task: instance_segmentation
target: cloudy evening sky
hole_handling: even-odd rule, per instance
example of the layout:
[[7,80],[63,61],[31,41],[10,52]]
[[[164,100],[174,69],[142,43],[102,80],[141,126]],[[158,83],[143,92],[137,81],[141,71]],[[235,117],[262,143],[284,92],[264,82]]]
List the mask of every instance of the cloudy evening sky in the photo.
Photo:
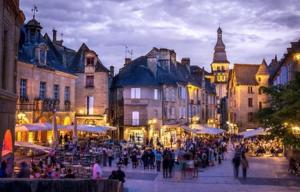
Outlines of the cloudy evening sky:
[[31,9],[35,3],[38,7],[37,19],[43,27],[43,33],[47,32],[51,37],[53,28],[58,29],[58,34],[63,33],[64,46],[77,50],[83,41],[92,49],[96,51],[105,66],[114,65],[118,68],[123,64],[125,52],[124,44],[128,44],[128,48],[133,49],[133,58],[144,55],[153,47],[160,47],[174,49],[177,53],[177,60],[181,60],[181,57],[191,57],[191,64],[203,66],[208,69],[212,60],[213,50],[216,40],[216,31],[220,23],[223,30],[223,40],[226,46],[228,60],[232,63],[260,63],[265,57],[268,63],[276,53],[280,59],[292,41],[298,40],[300,36],[300,0],[21,0],[21,7],[26,16],[27,21],[32,18]]

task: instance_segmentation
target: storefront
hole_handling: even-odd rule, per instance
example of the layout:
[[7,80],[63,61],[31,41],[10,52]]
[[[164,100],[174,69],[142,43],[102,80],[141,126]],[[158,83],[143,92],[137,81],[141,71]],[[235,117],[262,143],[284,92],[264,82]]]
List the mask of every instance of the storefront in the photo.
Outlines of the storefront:
[[124,139],[127,141],[134,143],[143,144],[145,141],[147,137],[147,132],[146,127],[125,127],[124,134]]
[[171,147],[171,148],[175,147],[179,147],[185,140],[188,137],[189,133],[188,133],[183,129],[181,125],[163,125],[161,129],[161,136],[160,140],[162,144],[166,147]]

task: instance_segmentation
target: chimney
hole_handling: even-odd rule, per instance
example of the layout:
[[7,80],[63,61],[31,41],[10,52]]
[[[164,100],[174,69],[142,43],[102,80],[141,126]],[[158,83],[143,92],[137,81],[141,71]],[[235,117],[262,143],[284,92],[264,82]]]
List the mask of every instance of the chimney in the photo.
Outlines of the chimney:
[[190,65],[190,58],[182,58],[181,63],[185,65]]
[[114,77],[114,66],[110,66],[110,76],[113,77]]
[[125,62],[124,66],[127,66],[130,62],[131,64],[131,58],[125,58]]
[[52,30],[53,34],[53,42],[55,43],[57,40],[57,31],[54,29]]

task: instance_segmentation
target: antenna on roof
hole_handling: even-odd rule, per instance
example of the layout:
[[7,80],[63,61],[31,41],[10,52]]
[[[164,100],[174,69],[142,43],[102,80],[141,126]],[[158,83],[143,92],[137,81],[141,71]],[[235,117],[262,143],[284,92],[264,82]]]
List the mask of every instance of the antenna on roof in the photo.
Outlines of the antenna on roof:
[[128,47],[126,43],[125,46],[125,58],[127,58]]
[[133,49],[128,50],[130,49],[128,48],[127,44],[125,44],[125,58],[127,58],[127,55],[128,53],[131,59],[133,58]]
[[38,11],[38,9],[36,5],[34,4],[33,8],[31,10],[33,13],[33,19],[35,19],[36,14]]

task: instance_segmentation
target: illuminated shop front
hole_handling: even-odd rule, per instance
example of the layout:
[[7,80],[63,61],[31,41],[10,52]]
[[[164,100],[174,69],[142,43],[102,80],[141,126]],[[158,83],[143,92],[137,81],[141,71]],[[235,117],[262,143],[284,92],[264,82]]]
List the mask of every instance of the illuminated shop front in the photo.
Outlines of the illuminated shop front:
[[161,129],[161,138],[160,140],[165,147],[179,147],[185,140],[188,136],[188,135],[182,127],[181,125],[163,125]]
[[146,127],[126,127],[124,133],[124,139],[127,141],[134,143],[142,144],[144,143],[146,138],[147,138],[147,134]]

